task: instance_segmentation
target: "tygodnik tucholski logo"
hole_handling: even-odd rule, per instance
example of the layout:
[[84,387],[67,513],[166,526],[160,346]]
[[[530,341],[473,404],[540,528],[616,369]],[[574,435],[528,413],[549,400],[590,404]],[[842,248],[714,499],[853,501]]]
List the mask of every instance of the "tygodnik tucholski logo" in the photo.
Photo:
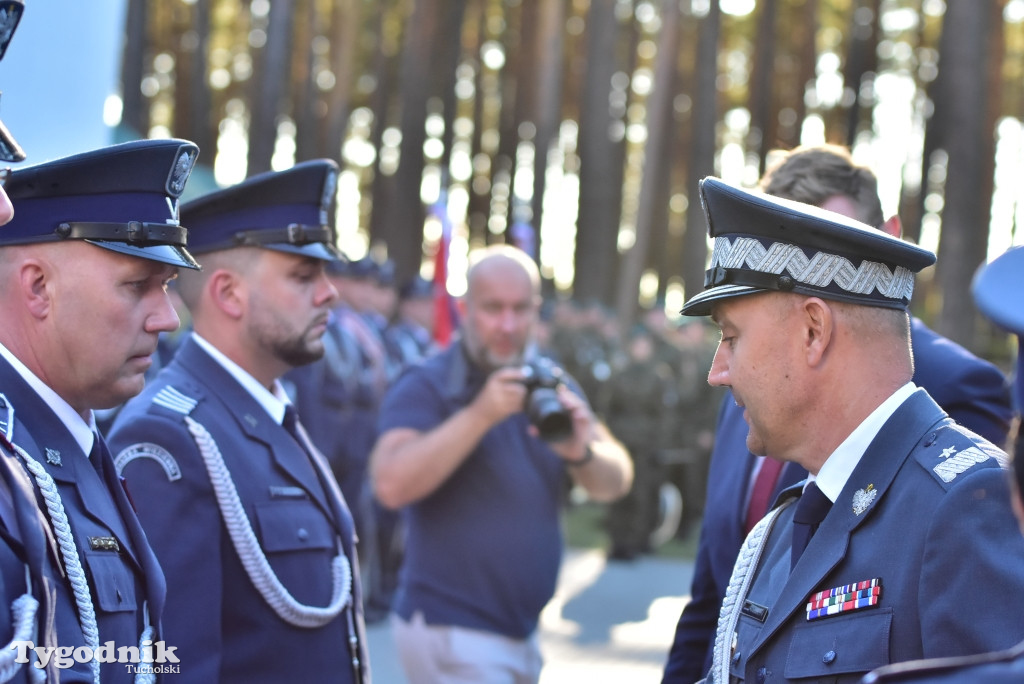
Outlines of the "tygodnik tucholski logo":
[[34,653],[36,657],[35,668],[44,669],[52,659],[55,667],[62,670],[71,667],[76,663],[88,663],[94,660],[103,663],[123,663],[129,672],[136,674],[142,673],[167,674],[180,673],[179,659],[174,652],[177,647],[167,647],[163,641],[152,642],[144,639],[141,650],[138,646],[129,646],[115,647],[114,641],[107,641],[94,651],[88,646],[78,646],[38,647],[31,641],[12,641],[10,647],[17,650],[16,663],[26,664],[31,662],[30,653]]

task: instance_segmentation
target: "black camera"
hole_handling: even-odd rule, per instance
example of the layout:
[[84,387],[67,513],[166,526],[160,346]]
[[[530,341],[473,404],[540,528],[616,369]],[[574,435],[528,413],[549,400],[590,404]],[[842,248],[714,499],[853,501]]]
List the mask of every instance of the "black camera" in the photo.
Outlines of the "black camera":
[[564,407],[558,397],[557,388],[562,384],[563,370],[547,358],[537,358],[523,366],[523,383],[527,389],[525,410],[530,421],[538,430],[540,438],[549,442],[557,442],[571,437],[573,433],[573,424],[571,412]]

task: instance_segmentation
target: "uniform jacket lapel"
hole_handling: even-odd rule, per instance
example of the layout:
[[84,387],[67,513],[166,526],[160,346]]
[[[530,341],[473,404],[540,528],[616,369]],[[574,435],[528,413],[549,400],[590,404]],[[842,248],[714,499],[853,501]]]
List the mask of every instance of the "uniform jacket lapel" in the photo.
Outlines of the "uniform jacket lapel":
[[[870,517],[884,498],[889,487],[917,443],[930,427],[945,417],[944,413],[923,390],[918,390],[892,415],[869,446],[828,515],[815,533],[775,602],[751,650],[751,657],[798,611],[804,611],[808,598],[813,592],[829,588],[820,586],[824,578],[843,561],[851,535],[857,527]],[[854,510],[853,499],[856,492],[870,485],[877,491],[869,506],[858,515]],[[788,542],[790,528],[788,524],[779,542]],[[783,562],[788,566],[789,553],[787,548]],[[847,578],[851,582],[869,578]],[[784,519],[791,521],[791,514]]]
[[[260,404],[215,360],[190,338],[180,348],[172,364],[177,372],[182,373],[202,385],[206,393],[213,396],[227,406],[246,439],[260,444],[268,454],[274,466],[285,473],[300,486],[327,513],[329,518],[338,526],[334,512],[327,502],[321,485],[308,455],[299,447],[288,433],[270,417]],[[227,452],[227,444],[220,444],[229,465],[236,461]]]
[[[135,515],[123,516],[113,501],[119,495],[124,496],[120,486],[113,490],[101,478],[68,430],[53,411],[5,360],[0,359],[0,386],[14,408],[15,422],[12,440],[43,466],[60,488],[72,487],[77,489],[82,507],[87,514],[107,527],[117,538],[121,546],[136,565],[142,568],[137,549],[124,522]],[[46,443],[37,442],[31,435],[45,436]],[[81,539],[78,544],[87,547],[87,540]],[[102,488],[107,492],[95,491]]]

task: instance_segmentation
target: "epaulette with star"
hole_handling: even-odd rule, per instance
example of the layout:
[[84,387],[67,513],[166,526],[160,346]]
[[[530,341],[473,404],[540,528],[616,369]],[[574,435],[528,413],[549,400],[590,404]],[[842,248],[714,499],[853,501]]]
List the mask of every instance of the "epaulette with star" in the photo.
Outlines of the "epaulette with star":
[[975,436],[957,424],[952,424],[936,429],[928,435],[917,452],[916,457],[921,466],[928,470],[946,490],[961,476],[983,467],[993,467],[1008,468],[1009,462],[1007,454],[992,444]]

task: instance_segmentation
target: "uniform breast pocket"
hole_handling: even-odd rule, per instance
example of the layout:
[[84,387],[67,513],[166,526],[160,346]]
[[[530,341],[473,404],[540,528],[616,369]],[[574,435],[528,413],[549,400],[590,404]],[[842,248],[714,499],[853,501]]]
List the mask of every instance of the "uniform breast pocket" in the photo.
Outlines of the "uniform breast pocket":
[[785,674],[786,679],[819,678],[854,673],[865,673],[890,662],[889,640],[892,616],[891,609],[880,609],[863,612],[855,611],[848,615],[824,618],[804,624],[795,629],[786,661]]
[[92,585],[97,601],[98,610],[108,612],[135,611],[137,607],[134,575],[131,569],[118,554],[107,552],[86,552],[86,561],[89,567]]
[[332,549],[335,545],[334,541],[336,536],[329,522],[320,509],[310,500],[295,500],[293,501],[277,501],[256,506],[256,511],[262,547],[265,553],[284,553],[302,551]]

